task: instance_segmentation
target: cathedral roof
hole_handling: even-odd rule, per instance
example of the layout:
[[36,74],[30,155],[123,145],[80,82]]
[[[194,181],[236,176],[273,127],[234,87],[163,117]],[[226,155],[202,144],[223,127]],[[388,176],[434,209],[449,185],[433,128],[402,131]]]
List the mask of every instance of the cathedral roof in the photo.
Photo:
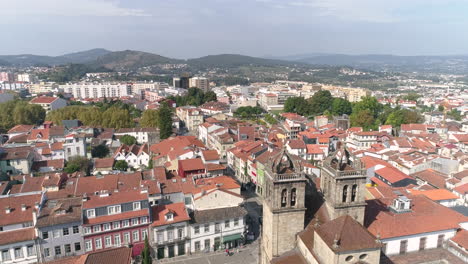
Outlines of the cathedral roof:
[[380,248],[381,244],[377,242],[375,237],[365,228],[349,215],[345,215],[323,224],[314,229],[316,232],[331,249],[336,252],[343,252],[367,249]]

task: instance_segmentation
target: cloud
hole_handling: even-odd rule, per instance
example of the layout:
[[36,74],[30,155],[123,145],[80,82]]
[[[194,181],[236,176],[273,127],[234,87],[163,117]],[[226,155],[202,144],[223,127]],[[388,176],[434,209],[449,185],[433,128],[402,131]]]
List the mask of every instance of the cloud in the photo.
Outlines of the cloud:
[[117,1],[101,0],[13,0],[15,1],[5,0],[0,2],[1,4],[0,15],[5,16],[83,16],[106,17],[118,17],[133,16],[138,17],[151,15],[140,9],[122,7]]

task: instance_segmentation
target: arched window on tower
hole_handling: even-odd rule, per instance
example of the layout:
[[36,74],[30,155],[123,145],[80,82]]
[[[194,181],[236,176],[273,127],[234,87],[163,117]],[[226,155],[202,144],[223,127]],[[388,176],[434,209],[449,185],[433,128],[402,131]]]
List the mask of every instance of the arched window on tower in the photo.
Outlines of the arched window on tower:
[[354,184],[352,187],[351,201],[354,202],[356,200],[357,190],[357,184]]
[[296,204],[296,188],[293,188],[291,191],[291,200],[290,202],[291,206],[295,206]]
[[343,203],[347,201],[348,191],[348,185],[346,185],[343,187],[342,200]]
[[285,207],[287,203],[287,190],[285,189],[283,189],[281,195],[281,207]]

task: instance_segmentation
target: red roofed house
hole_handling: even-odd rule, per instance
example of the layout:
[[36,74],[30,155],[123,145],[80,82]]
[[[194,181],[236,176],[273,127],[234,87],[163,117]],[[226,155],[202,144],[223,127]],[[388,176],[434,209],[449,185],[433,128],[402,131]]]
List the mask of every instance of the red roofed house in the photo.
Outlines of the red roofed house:
[[34,214],[38,212],[43,201],[44,197],[39,194],[32,195],[25,195],[19,196],[11,195],[0,198],[0,225],[2,229],[0,232],[0,263],[22,263],[26,264],[33,263],[37,263],[38,259],[37,252],[39,251],[36,244],[36,235],[34,225]]
[[306,149],[307,151],[306,145],[302,139],[292,139],[287,142],[286,147],[287,151],[291,154],[304,158],[306,158]]
[[46,112],[62,108],[66,106],[67,106],[67,101],[61,98],[57,97],[53,97],[41,96],[42,97],[37,97],[31,100],[30,103],[40,105]]
[[200,158],[194,158],[196,159],[192,159],[180,160],[178,162],[178,170],[179,176],[184,177],[191,176],[189,175],[194,175],[205,174],[206,170],[205,171],[205,166]]
[[189,238],[189,222],[190,218],[183,202],[181,203],[175,203],[164,205],[159,205],[152,207],[152,212],[153,220],[151,224],[152,239],[150,241],[151,245],[155,248],[157,259],[167,258],[167,257],[171,258],[177,256],[185,255],[189,248],[190,243]]
[[463,203],[464,205],[468,205],[468,183],[466,183],[461,185],[460,185],[454,188],[453,191],[460,199]]
[[93,252],[109,247],[132,246],[132,256],[139,255],[144,246],[144,241],[148,234],[148,227],[150,223],[150,210],[147,190],[144,188],[140,190],[116,191],[112,192],[104,191],[86,194],[83,195],[83,231],[84,247],[86,252]]
[[396,198],[384,198],[367,201],[364,225],[374,236],[379,237],[383,245],[382,252],[388,256],[402,254],[435,248],[441,248],[450,239],[454,237],[461,224],[468,222],[468,217],[435,202],[423,195],[411,196],[406,197],[401,195]]

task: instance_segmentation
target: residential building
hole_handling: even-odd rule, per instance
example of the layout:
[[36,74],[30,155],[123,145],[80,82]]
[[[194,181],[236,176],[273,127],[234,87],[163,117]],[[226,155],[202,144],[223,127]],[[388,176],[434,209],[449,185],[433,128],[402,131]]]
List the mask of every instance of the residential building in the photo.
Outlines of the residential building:
[[202,111],[198,108],[191,106],[186,106],[182,107],[178,107],[176,110],[176,114],[178,118],[179,117],[181,121],[183,121],[188,130],[197,133],[198,131],[198,126],[202,124],[204,119],[204,117]]
[[84,135],[76,134],[70,134],[65,137],[65,140],[62,145],[63,145],[64,155],[65,153],[65,159],[68,160],[72,157],[77,156],[86,157],[87,148],[86,139]]
[[105,83],[76,83],[72,84],[59,85],[59,89],[63,90],[64,92],[72,94],[74,98],[78,99],[97,98],[118,98],[131,95],[131,85],[118,83],[117,84]]
[[42,262],[76,255],[80,255],[84,253],[84,248],[82,233],[82,210],[81,206],[82,202],[81,197],[69,198],[50,200],[46,201],[42,209],[38,215],[36,223],[36,227],[38,232],[38,245],[40,249],[39,260]]
[[146,144],[144,143],[152,144],[157,143],[159,140],[159,133],[158,129],[154,128],[120,128],[122,129],[117,129],[114,133],[115,137],[120,137],[126,135],[132,136],[136,139],[138,144]]
[[37,97],[31,100],[30,103],[40,105],[46,112],[59,109],[64,107],[67,106],[67,101],[61,98],[57,97],[53,97],[41,96],[42,97]]
[[205,92],[209,91],[210,88],[209,83],[209,79],[205,77],[193,77],[189,79],[189,87],[191,88],[193,87],[198,88],[204,91]]
[[148,144],[143,144],[145,145],[139,146],[134,144],[130,146],[125,145],[121,145],[114,154],[114,158],[116,161],[123,160],[127,162],[128,166],[134,168],[138,168],[145,167],[149,165],[150,155],[149,148]]

